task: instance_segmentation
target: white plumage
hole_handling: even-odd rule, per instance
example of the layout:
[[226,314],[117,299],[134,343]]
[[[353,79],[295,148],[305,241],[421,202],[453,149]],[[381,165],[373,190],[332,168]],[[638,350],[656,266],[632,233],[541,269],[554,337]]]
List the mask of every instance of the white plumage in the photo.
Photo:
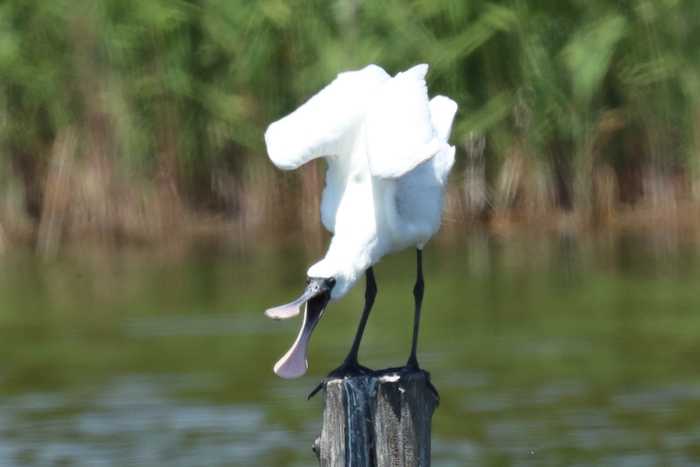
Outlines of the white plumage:
[[[274,368],[282,377],[298,377],[306,371],[306,346],[312,330],[326,305],[342,298],[357,282],[365,271],[387,254],[415,246],[420,250],[439,229],[444,185],[454,161],[455,149],[448,141],[457,104],[447,97],[438,96],[429,101],[425,79],[428,65],[418,65],[392,78],[380,67],[371,65],[361,70],[344,73],[293,113],[270,125],[265,135],[269,156],[277,167],[287,170],[294,169],[315,158],[324,157],[329,164],[320,212],[324,226],[334,234],[326,256],[308,270],[308,278],[332,279],[326,299],[312,322],[308,312],[297,342]],[[267,314],[277,320],[297,315],[299,306],[315,296],[308,289],[302,298],[288,305],[269,310]]]

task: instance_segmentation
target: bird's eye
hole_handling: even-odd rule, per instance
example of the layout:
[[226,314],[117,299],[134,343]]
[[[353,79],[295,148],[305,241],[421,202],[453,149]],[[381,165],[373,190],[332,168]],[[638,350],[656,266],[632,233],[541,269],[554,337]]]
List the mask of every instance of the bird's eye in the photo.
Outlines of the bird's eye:
[[327,278],[327,283],[330,288],[334,287],[336,283],[336,279],[332,277],[328,279]]

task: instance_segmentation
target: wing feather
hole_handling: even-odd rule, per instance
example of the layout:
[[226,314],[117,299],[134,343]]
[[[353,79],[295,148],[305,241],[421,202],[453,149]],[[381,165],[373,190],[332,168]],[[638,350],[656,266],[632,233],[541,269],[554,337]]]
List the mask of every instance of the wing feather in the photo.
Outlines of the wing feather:
[[431,120],[437,136],[439,140],[446,143],[449,139],[451,132],[453,120],[458,108],[457,103],[448,97],[437,95],[429,103],[431,114]]
[[439,152],[441,145],[435,134],[432,122],[425,78],[429,65],[422,64],[414,67],[386,82],[381,89],[367,116],[367,155],[371,176],[381,179],[394,179],[402,176],[433,157]]
[[330,84],[291,114],[271,124],[264,135],[270,159],[278,168],[286,170],[294,169],[311,160],[323,156],[339,155],[350,148],[364,120],[369,103],[384,84],[391,78],[382,68],[375,65],[370,65],[361,70],[342,73]]

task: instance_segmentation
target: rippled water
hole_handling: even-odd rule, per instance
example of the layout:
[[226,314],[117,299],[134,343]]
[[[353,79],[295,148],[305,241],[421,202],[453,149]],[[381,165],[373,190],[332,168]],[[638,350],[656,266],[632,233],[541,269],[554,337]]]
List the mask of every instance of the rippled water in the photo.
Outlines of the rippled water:
[[[305,399],[321,377],[341,362],[347,352],[362,308],[362,286],[325,313],[310,344],[310,371],[301,379],[289,381],[277,378],[270,368],[293,342],[301,320],[274,322],[262,316],[263,309],[295,299],[304,288],[305,270],[320,254],[283,250],[240,253],[223,245],[195,248],[104,251],[78,248],[45,265],[27,253],[12,253],[0,260],[0,466],[289,466],[316,465],[310,445],[321,429],[322,399]],[[433,466],[683,466],[700,465],[700,252],[695,235],[634,232],[620,235],[497,237],[476,233],[459,243],[435,242],[425,252],[426,291],[419,360],[430,372],[443,400],[434,417]],[[375,268],[379,292],[360,355],[362,363],[377,368],[402,364],[410,347],[414,253],[406,252],[386,259]]]

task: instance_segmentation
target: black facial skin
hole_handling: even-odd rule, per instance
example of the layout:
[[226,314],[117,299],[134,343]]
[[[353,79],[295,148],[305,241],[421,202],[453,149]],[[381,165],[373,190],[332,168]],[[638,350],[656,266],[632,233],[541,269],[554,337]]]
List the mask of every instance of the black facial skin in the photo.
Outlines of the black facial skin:
[[332,289],[336,283],[336,279],[332,278],[307,278],[307,287],[304,294],[313,294],[312,298],[308,299],[302,333],[307,334],[311,334],[323,313],[330,298]]

